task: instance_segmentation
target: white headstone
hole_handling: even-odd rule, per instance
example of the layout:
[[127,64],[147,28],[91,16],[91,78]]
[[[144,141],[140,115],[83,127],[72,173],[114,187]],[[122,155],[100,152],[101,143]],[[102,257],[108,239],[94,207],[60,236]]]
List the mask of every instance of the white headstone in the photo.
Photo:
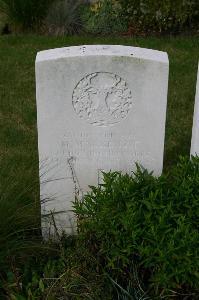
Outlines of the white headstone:
[[[75,192],[83,193],[88,191],[88,185],[97,185],[101,179],[101,171],[121,171],[130,173],[135,167],[135,162],[139,163],[157,176],[162,173],[165,130],[165,124],[167,100],[168,72],[169,67],[167,53],[158,51],[126,46],[93,45],[62,48],[39,52],[36,61],[37,114],[38,122],[38,133],[41,186],[41,198],[49,200],[42,204],[42,213],[47,214],[53,212],[65,211],[65,213],[56,214],[54,218],[58,230],[63,229],[67,232],[71,232],[71,226],[74,222],[73,215],[70,211],[72,207],[71,203],[74,199]],[[49,230],[48,217],[42,224],[44,236]]]
[[191,155],[195,156],[196,154],[199,155],[199,64],[198,66],[198,71],[196,87],[195,105],[194,110],[194,114],[193,123],[192,132],[191,149]]

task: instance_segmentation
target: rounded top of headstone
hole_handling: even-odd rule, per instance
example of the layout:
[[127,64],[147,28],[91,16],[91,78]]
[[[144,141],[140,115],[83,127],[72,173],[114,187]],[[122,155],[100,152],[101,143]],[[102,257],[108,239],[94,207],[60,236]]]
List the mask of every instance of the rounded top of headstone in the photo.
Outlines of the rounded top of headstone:
[[142,59],[146,60],[150,60],[163,62],[168,64],[168,56],[166,52],[155,50],[143,48],[127,46],[119,45],[84,45],[80,46],[76,46],[59,48],[42,51],[37,54],[36,62],[40,62],[44,61],[55,60],[63,58],[77,57],[92,56],[123,56]]

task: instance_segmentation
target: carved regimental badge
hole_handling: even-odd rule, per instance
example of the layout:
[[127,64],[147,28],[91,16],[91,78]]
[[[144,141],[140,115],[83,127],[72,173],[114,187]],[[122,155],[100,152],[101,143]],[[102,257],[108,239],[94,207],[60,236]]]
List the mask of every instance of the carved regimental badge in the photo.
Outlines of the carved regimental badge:
[[126,117],[132,105],[132,97],[131,92],[126,83],[120,76],[111,73],[105,72],[97,72],[88,75],[79,81],[75,88],[73,92],[72,99],[73,106],[75,111],[79,117],[94,125],[101,126],[111,125],[117,123]]

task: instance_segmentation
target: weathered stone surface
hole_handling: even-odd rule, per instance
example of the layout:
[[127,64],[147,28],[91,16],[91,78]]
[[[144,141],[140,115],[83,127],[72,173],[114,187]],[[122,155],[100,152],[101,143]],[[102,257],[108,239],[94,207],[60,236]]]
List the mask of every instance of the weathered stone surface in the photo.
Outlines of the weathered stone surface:
[[192,132],[191,149],[191,155],[195,156],[196,154],[199,155],[199,64],[198,66],[198,71],[196,87],[196,94],[195,99],[194,114],[193,123]]
[[[71,225],[75,223],[70,211],[75,192],[82,194],[88,190],[88,185],[96,185],[101,179],[101,171],[118,170],[129,173],[135,169],[135,162],[139,163],[144,167],[158,175],[162,173],[167,97],[168,73],[168,58],[166,53],[154,50],[123,46],[94,45],[96,46],[86,46],[70,47],[45,51],[38,53],[36,63],[37,108],[38,128],[38,140],[40,165],[41,189],[41,198],[52,199],[42,205],[42,213],[68,211],[54,216],[59,231],[63,228],[66,232],[71,232]],[[43,234],[46,235],[50,224],[43,222]]]

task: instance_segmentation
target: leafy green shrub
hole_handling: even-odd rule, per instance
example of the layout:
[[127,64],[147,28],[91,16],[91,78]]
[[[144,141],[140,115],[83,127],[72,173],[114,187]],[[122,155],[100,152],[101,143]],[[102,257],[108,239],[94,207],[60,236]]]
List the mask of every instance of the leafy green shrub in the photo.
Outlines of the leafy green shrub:
[[199,4],[198,0],[160,0],[119,0],[123,12],[123,16],[129,24],[129,25],[142,30],[153,30],[162,32],[163,31],[175,31],[180,30],[187,26],[189,27],[191,26],[198,25],[199,13]]
[[158,178],[154,177],[146,171],[138,167],[133,177],[116,172],[104,174],[104,183],[97,187],[91,187],[92,191],[86,195],[83,202],[74,203],[75,211],[78,216],[79,222],[78,226],[80,235],[90,249],[104,266],[105,270],[118,282],[124,285],[131,277],[134,263],[138,264],[138,272],[141,280],[154,296],[161,295],[169,298],[168,294],[176,295],[186,293],[193,293],[190,299],[195,299],[194,293],[199,287],[198,260],[199,238],[198,227],[199,205],[199,158],[187,159],[181,158],[179,164],[167,176],[163,175]]
[[78,0],[61,0],[54,2],[51,6],[48,12],[47,16],[45,20],[45,29],[48,34],[57,35],[55,36],[62,35],[70,35],[79,33],[82,29],[82,25],[83,26],[80,14],[82,3],[82,1]]
[[83,18],[85,29],[87,32],[97,34],[108,34],[112,33],[123,32],[127,30],[127,25],[126,21],[123,17],[122,19],[120,4],[119,6],[117,2],[115,2],[108,0],[101,0],[93,9],[88,6],[86,6],[88,7],[82,11]]
[[[138,168],[133,177],[116,172],[104,174],[104,183],[98,187],[92,187],[92,192],[87,194],[82,202],[75,202],[75,210],[78,215],[78,225],[79,233],[74,237],[63,237],[57,245],[50,242],[41,244],[37,228],[40,221],[37,204],[30,205],[33,199],[31,193],[36,194],[33,186],[28,187],[29,180],[23,183],[24,192],[11,176],[9,181],[5,178],[0,199],[0,244],[4,246],[0,248],[0,299],[61,299],[116,299],[122,300],[135,299],[186,299],[192,300],[197,299],[198,279],[198,244],[199,238],[198,227],[199,205],[199,158],[181,158],[179,164],[166,175],[156,178],[144,170]],[[1,170],[5,176],[9,170]]]
[[40,1],[34,0],[0,0],[0,12],[7,16],[9,23],[13,30],[24,30],[32,28],[40,25],[45,15],[46,15],[47,9],[52,1],[53,0],[44,0]]

